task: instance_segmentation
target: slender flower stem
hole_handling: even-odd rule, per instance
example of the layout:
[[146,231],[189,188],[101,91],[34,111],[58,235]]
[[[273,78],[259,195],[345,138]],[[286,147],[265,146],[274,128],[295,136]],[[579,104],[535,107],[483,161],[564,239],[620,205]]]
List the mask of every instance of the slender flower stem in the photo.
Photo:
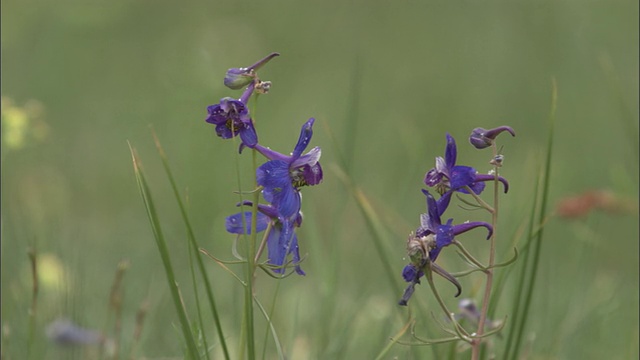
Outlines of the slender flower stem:
[[[259,259],[265,248],[268,236],[272,230],[274,226],[270,223],[269,223],[264,233],[263,238],[261,241],[254,259],[254,263],[258,263]],[[255,267],[254,270],[255,272]]]
[[428,264],[424,267],[425,276],[431,288],[434,295],[443,311],[447,314],[447,318],[453,323],[455,332],[461,340],[471,343],[472,340],[470,339],[468,334],[465,329],[460,326],[453,315],[453,313],[449,310],[439,294],[434,283],[432,271],[430,267],[432,265]]
[[463,255],[472,263],[480,269],[478,270],[485,272],[486,274],[487,270],[486,267],[476,259],[463,247],[461,243],[454,239],[451,243],[458,247]]
[[[495,255],[497,227],[499,200],[498,202],[499,193],[498,166],[494,165],[494,201],[492,215],[492,221],[493,233],[490,242],[490,248],[488,269],[486,273],[487,277],[486,282],[480,317],[478,325],[477,336],[472,345],[472,360],[479,360],[481,351],[482,335],[483,335],[491,293],[494,273],[493,266],[495,262]],[[494,158],[497,154],[497,148],[494,142],[492,148]]]

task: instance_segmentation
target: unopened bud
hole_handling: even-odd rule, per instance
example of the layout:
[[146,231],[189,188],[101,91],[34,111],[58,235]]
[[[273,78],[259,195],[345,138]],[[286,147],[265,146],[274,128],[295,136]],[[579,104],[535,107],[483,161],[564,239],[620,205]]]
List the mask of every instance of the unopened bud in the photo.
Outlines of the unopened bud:
[[228,88],[236,90],[248,85],[256,79],[256,71],[273,58],[280,55],[274,52],[265,57],[254,64],[248,67],[236,68],[232,68],[228,70],[226,74],[224,79],[224,83]]
[[492,145],[496,137],[501,133],[505,131],[509,132],[513,136],[515,136],[515,132],[511,127],[507,126],[502,126],[488,130],[481,128],[474,128],[469,138],[469,142],[478,149],[483,149],[488,147]]

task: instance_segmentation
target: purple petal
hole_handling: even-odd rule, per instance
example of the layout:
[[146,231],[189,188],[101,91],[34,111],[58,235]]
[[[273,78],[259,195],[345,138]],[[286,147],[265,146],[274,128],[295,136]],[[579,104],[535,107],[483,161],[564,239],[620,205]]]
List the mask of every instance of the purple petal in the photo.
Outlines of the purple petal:
[[450,171],[449,177],[450,185],[451,190],[458,190],[465,186],[471,186],[476,180],[476,176],[477,172],[474,168],[466,166],[454,166]]
[[409,300],[413,294],[415,289],[415,283],[411,283],[405,290],[401,299],[398,303],[398,304],[402,306],[406,306]]
[[[484,174],[476,174],[475,179],[476,182],[480,182],[491,181],[495,180],[495,179],[494,175]],[[508,193],[509,185],[506,179],[502,177],[498,176],[498,181],[502,182],[502,183],[504,187],[504,193]]]
[[437,185],[442,181],[442,177],[443,177],[442,173],[438,172],[436,168],[432,168],[432,169],[428,171],[425,175],[424,181],[425,185],[430,186],[428,187],[433,187]]
[[259,144],[256,144],[255,149],[259,152],[264,156],[270,160],[279,160],[284,161],[288,163],[290,162],[291,157],[280,153],[263,146]]
[[427,224],[428,228],[435,234],[437,227],[441,225],[440,213],[439,212],[437,202],[429,192],[429,191],[423,189],[422,191],[425,195],[427,199],[427,216],[428,214]]
[[440,216],[445,212],[449,205],[453,191],[446,191],[437,201],[438,212]]
[[451,168],[455,166],[457,155],[457,151],[456,144],[454,139],[451,135],[447,133],[446,135],[447,139],[447,143],[445,153],[445,160],[447,168]]
[[312,128],[315,120],[314,118],[310,118],[302,127],[300,135],[297,143],[293,151],[292,156],[293,159],[297,159],[307,147],[312,137],[313,132]]
[[[246,232],[247,234],[251,234],[251,224],[252,216],[250,211],[242,213],[238,213],[227,217],[225,223],[226,230],[230,233],[239,234],[243,234],[243,223],[242,216],[244,213],[244,219],[247,231]],[[257,213],[257,219],[256,228],[257,232],[264,231],[267,227],[270,221],[269,217],[261,213]]]
[[286,184],[290,184],[289,164],[287,162],[280,160],[271,160],[261,165],[256,171],[257,183],[267,189],[282,187]]
[[250,119],[240,131],[240,137],[243,144],[250,148],[254,148],[258,141],[257,134],[253,125],[253,121]]
[[416,282],[420,279],[418,278],[424,274],[416,268],[413,264],[409,264],[404,267],[402,273],[403,279],[407,282]]
[[315,147],[304,155],[296,159],[291,163],[291,167],[296,168],[305,165],[315,165],[319,160],[321,156],[321,147]]
[[298,274],[303,276],[307,274],[301,269],[301,268],[299,264],[301,259],[299,251],[298,241],[297,239],[297,235],[294,233],[289,252],[293,255],[293,262],[295,265],[295,270]]
[[247,103],[250,97],[253,93],[255,88],[255,82],[252,81],[247,88],[243,93],[239,101],[245,104]]
[[305,165],[302,170],[302,175],[307,185],[316,185],[321,182],[323,178],[323,174],[322,169],[320,163],[316,163],[314,166]]
[[[286,256],[286,250],[283,242],[282,231],[282,226],[283,225],[279,224],[271,228],[271,229],[267,237],[268,263],[272,265],[281,266],[284,264],[284,260]],[[273,271],[277,273],[282,273],[283,269],[274,269]]]
[[211,105],[207,107],[208,116],[205,120],[206,122],[217,125],[226,123],[227,119],[227,113],[223,110],[222,109],[219,104],[214,104],[216,105]]
[[458,235],[478,227],[483,227],[487,228],[488,232],[487,240],[488,239],[489,239],[493,233],[493,229],[491,225],[485,222],[467,222],[462,224],[456,225],[453,226],[453,233],[454,235]]
[[438,256],[442,249],[443,248],[437,247],[429,251],[429,259],[432,261],[430,262],[435,262]]
[[443,225],[438,226],[436,234],[436,248],[442,248],[446,246],[450,245],[454,238],[454,228],[452,225],[452,219],[449,219],[447,223]]
[[280,215],[285,219],[289,219],[295,215],[300,211],[301,205],[301,200],[300,193],[295,189],[291,183],[288,183],[288,186],[283,187],[282,190],[278,194],[274,194],[274,200],[273,204],[278,210]]
[[499,134],[505,131],[509,132],[514,138],[516,135],[514,131],[511,127],[507,126],[501,126],[485,131],[483,135],[487,138],[494,140]]
[[216,126],[216,132],[218,136],[224,139],[228,139],[232,138],[235,135],[232,131],[226,124],[227,123],[222,123],[217,125]]

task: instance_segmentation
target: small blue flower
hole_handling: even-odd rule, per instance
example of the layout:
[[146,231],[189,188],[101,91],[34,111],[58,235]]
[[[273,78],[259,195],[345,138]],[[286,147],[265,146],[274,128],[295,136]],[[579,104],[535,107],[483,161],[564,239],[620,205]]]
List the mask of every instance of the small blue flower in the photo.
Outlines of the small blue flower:
[[315,119],[311,117],[302,127],[299,139],[291,155],[287,156],[257,144],[254,148],[270,160],[258,168],[256,173],[258,185],[263,187],[263,195],[265,199],[278,209],[278,214],[283,220],[290,219],[300,212],[301,205],[301,195],[298,188],[307,185],[315,185],[321,183],[323,174],[319,159],[321,155],[321,149],[317,146],[304,155],[302,153],[308,145],[312,137],[312,129]]
[[[447,207],[453,191],[468,193],[464,186],[468,186],[476,194],[480,194],[485,188],[485,181],[490,181],[495,180],[494,175],[484,174],[479,174],[475,168],[467,166],[456,165],[457,151],[455,140],[451,135],[447,133],[447,143],[445,151],[445,158],[439,157],[436,158],[436,166],[427,172],[424,179],[424,183],[430,187],[436,187],[438,191],[443,195],[440,202],[441,206]],[[508,190],[508,182],[502,176],[497,179],[504,184],[505,194]],[[440,214],[444,213],[444,209],[440,209]]]
[[239,135],[242,141],[242,145],[252,148],[257,144],[258,140],[256,132],[246,104],[254,89],[253,82],[247,89],[239,100],[228,97],[223,98],[218,104],[208,106],[207,109],[209,115],[204,121],[216,125],[216,134],[225,140],[233,137]]
[[[258,211],[256,221],[256,232],[261,232],[267,229],[269,224],[271,225],[267,238],[268,263],[281,268],[272,269],[275,273],[283,273],[287,255],[291,254],[293,263],[295,264],[295,271],[300,275],[306,275],[299,265],[301,259],[300,256],[297,236],[295,232],[295,227],[300,227],[302,220],[302,215],[299,211],[296,216],[291,219],[280,220],[277,209],[270,205],[258,204]],[[251,212],[247,212],[234,214],[226,218],[226,228],[228,232],[236,234],[243,234],[243,215],[247,234],[251,234]],[[249,201],[244,201],[243,205],[251,206],[253,204]]]

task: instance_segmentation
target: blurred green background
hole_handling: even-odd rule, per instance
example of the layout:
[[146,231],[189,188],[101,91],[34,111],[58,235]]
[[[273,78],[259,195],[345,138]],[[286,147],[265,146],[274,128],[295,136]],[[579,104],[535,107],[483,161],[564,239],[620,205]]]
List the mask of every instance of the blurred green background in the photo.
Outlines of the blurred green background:
[[[551,178],[550,211],[564,198],[595,189],[610,191],[614,205],[571,220],[553,216],[547,223],[537,287],[526,333],[528,359],[629,359],[638,357],[638,1],[597,1],[373,2],[214,1],[209,2],[127,1],[1,1],[2,97],[2,295],[3,355],[8,359],[25,359],[28,313],[32,294],[27,249],[35,245],[41,261],[41,284],[36,321],[34,358],[85,358],[86,350],[61,349],[48,342],[43,331],[49,322],[63,316],[89,328],[107,328],[109,292],[119,260],[128,259],[130,265],[123,281],[123,348],[131,345],[137,309],[148,298],[149,308],[137,356],[141,358],[180,358],[181,338],[158,253],[135,182],[127,141],[137,148],[152,187],[188,309],[194,315],[184,226],[154,146],[149,125],[153,126],[168,155],[179,185],[188,196],[191,220],[201,245],[220,258],[231,259],[232,237],[224,232],[224,217],[236,211],[235,144],[215,137],[214,127],[205,123],[206,107],[226,96],[241,96],[221,84],[226,68],[247,66],[274,50],[282,54],[260,71],[261,79],[273,81],[272,91],[260,99],[255,117],[261,142],[285,154],[293,149],[303,121],[317,117],[312,146],[322,146],[325,177],[322,185],[304,190],[305,223],[298,233],[307,277],[290,277],[280,284],[274,323],[291,359],[373,358],[402,326],[408,310],[395,305],[401,295],[390,288],[362,217],[335,171],[341,153],[351,159],[349,172],[379,212],[400,287],[407,234],[417,227],[426,202],[420,191],[424,174],[444,151],[446,131],[458,140],[459,162],[488,172],[488,152],[475,151],[465,140],[473,127],[513,126],[518,137],[501,138],[506,158],[502,173],[510,181],[511,191],[502,200],[499,259],[509,257],[512,238],[528,217],[547,139],[553,77],[558,87],[557,121]],[[235,352],[242,312],[242,290],[232,277],[207,259],[229,341]],[[414,316],[436,336],[430,315],[421,309],[437,309],[427,285],[416,290]],[[386,358],[439,358],[450,348],[411,348],[397,344]],[[497,317],[509,315],[515,272],[498,302]],[[464,296],[481,299],[481,275],[464,278]],[[276,281],[260,275],[257,294],[269,305]],[[450,208],[455,221],[490,220],[484,214]],[[460,238],[483,259],[487,245],[471,233]],[[440,260],[447,269],[463,269],[465,265],[450,251]],[[448,284],[441,282],[442,290],[452,309],[457,306]],[[249,155],[241,158],[242,173],[250,175]],[[206,331],[211,344],[216,342],[212,324]],[[276,357],[270,341],[266,358]]]

